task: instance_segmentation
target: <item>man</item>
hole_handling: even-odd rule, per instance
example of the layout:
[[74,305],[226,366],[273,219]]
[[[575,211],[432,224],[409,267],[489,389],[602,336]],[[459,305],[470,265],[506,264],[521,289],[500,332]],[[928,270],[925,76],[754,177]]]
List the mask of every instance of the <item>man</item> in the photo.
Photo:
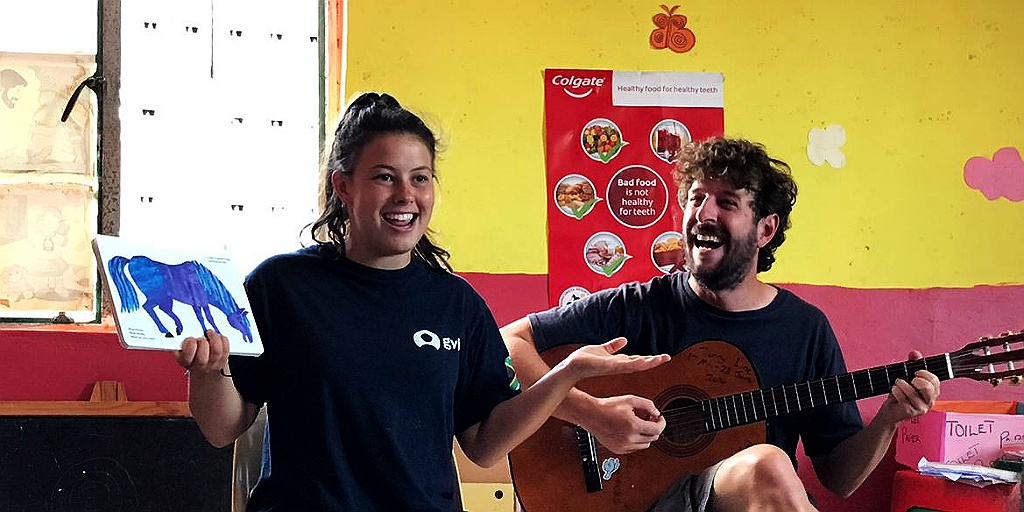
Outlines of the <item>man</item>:
[[[714,139],[684,148],[674,176],[684,208],[683,227],[688,273],[680,272],[600,292],[564,307],[533,314],[502,329],[522,383],[528,386],[547,369],[537,352],[564,343],[596,343],[621,335],[629,340],[625,350],[638,354],[677,353],[696,342],[712,339],[724,340],[740,348],[749,358],[764,388],[807,381],[847,372],[841,351],[825,316],[816,308],[787,291],[760,281],[757,274],[772,267],[775,249],[783,243],[797,190],[786,163],[769,157],[761,145],[738,139]],[[681,475],[651,510],[738,511],[815,511],[795,470],[798,437],[823,484],[838,495],[848,496],[863,482],[884,455],[900,421],[928,412],[939,393],[939,382],[934,374],[919,370],[909,383],[899,379],[872,422],[864,427],[854,403],[836,404],[768,420],[767,443],[744,449],[696,475]],[[620,454],[648,448],[661,434],[666,422],[650,399],[636,396],[593,397],[575,388],[554,415],[589,430],[604,447]]]

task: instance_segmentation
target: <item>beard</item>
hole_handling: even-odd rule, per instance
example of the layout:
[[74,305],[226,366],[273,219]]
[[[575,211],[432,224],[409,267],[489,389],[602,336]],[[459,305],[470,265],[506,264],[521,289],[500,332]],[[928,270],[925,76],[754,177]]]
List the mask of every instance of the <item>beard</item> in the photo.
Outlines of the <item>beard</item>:
[[[756,228],[752,228],[747,235],[734,240],[728,231],[715,225],[705,226],[698,225],[693,231],[717,236],[723,241],[724,255],[715,266],[689,264],[691,274],[702,287],[712,291],[734,290],[745,278],[749,270],[752,260],[757,258],[758,250]],[[695,247],[696,238],[694,234],[687,236],[688,254],[692,252]]]

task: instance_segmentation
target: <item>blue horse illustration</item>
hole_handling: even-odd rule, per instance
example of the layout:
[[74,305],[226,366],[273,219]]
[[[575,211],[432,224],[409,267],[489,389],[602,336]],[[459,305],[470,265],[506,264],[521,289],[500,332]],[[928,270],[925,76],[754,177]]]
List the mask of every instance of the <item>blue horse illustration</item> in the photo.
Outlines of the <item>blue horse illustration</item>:
[[216,332],[221,333],[211,314],[210,305],[214,306],[224,313],[230,325],[241,333],[245,342],[252,342],[248,311],[240,307],[218,277],[203,265],[195,261],[187,261],[175,266],[155,261],[145,256],[135,256],[130,259],[115,255],[108,263],[109,272],[121,298],[121,312],[132,312],[139,309],[139,300],[135,290],[125,273],[126,266],[133,281],[146,298],[143,307],[166,338],[175,337],[162,324],[155,312],[157,307],[173,319],[178,336],[183,332],[182,322],[173,311],[173,301],[178,301],[192,307],[204,333],[206,329],[205,317]]

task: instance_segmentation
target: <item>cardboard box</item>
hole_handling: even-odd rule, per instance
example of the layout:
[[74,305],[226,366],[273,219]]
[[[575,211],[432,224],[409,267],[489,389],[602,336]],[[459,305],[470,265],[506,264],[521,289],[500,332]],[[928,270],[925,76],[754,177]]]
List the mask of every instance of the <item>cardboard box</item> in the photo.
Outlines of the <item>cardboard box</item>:
[[[983,414],[967,412],[946,412],[940,403],[925,415],[905,421],[897,427],[895,460],[916,470],[919,460],[923,457],[932,462],[981,465],[988,466],[1001,455],[1004,448],[1024,446],[1024,415],[1014,414]],[[980,410],[992,411],[992,402],[980,402]],[[963,411],[972,409],[962,402],[951,408]],[[1015,403],[1006,410],[1016,410]]]

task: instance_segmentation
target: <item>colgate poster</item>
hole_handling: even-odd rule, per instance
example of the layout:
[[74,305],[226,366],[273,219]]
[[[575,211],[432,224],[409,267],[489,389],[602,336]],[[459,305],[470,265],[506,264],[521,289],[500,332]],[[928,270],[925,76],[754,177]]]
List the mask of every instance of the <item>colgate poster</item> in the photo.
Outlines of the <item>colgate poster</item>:
[[550,305],[566,304],[595,291],[673,271],[683,260],[683,238],[680,233],[681,211],[671,173],[681,145],[724,133],[723,75],[714,73],[659,73],[594,70],[549,69],[545,71],[546,158],[548,201],[549,301]]

